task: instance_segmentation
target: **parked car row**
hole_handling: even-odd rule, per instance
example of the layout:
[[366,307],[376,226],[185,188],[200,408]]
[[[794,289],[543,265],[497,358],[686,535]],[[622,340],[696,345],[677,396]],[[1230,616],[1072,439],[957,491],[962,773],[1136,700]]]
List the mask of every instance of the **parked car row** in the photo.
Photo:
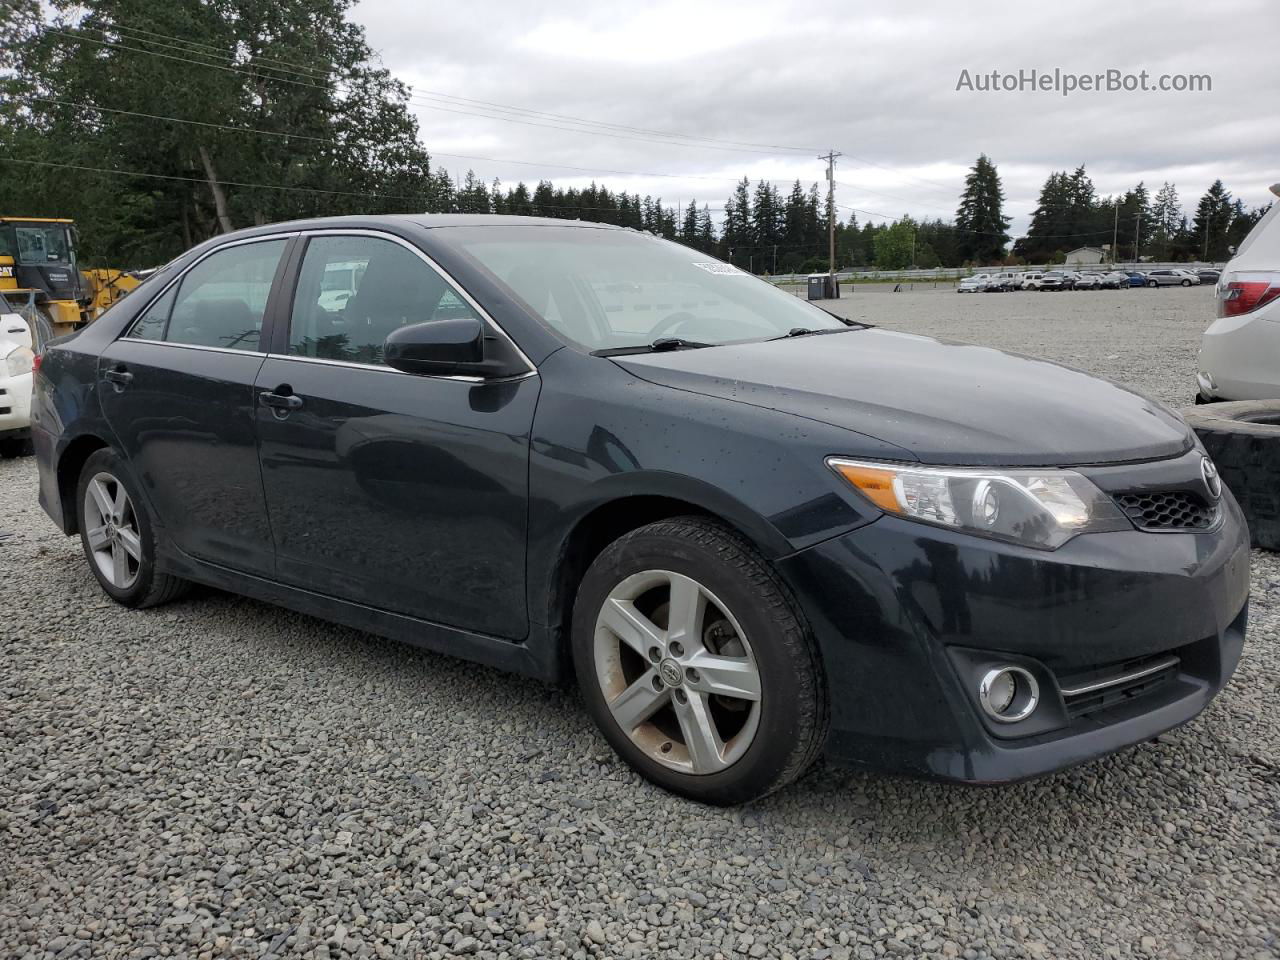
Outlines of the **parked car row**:
[[1066,270],[987,273],[979,273],[963,279],[957,284],[957,292],[964,293],[988,292],[1007,292],[1017,290],[1041,291],[1082,289],[1125,289],[1129,287],[1194,286],[1204,283],[1216,283],[1220,275],[1219,271],[1208,269],[1196,270],[1174,268],[1145,271],[1095,271],[1083,272]]

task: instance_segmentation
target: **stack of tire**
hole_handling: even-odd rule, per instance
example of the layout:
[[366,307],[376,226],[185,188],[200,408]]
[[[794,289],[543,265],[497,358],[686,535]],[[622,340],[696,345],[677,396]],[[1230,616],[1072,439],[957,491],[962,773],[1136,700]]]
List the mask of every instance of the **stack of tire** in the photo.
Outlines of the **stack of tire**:
[[1280,551],[1280,400],[1208,403],[1183,410],[1183,416],[1196,433],[1216,465],[1223,483],[1234,495],[1247,518],[1253,546]]

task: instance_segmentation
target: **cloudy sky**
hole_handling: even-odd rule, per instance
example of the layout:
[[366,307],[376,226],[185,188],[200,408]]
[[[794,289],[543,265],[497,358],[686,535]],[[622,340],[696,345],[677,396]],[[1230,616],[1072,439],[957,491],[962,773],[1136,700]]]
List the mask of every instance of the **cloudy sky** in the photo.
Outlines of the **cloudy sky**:
[[[1086,165],[1100,194],[1125,190],[1142,179],[1153,191],[1166,180],[1176,183],[1186,208],[1218,177],[1250,207],[1269,201],[1268,185],[1280,180],[1280,124],[1276,124],[1280,6],[1275,0],[1222,0],[1209,4],[1091,2],[999,8],[917,0],[911,4],[573,0],[473,0],[467,3],[361,0],[352,12],[387,67],[412,86],[424,141],[440,163],[454,173],[582,185],[594,179],[615,189],[652,194],[672,205],[693,198],[719,208],[738,178],[822,181],[825,166],[815,157],[830,148],[843,152],[836,175],[842,220],[855,208],[860,218],[953,216],[964,172],[981,151],[995,159],[1002,177],[1015,236],[1024,231],[1040,186],[1049,171]],[[965,69],[976,87],[979,74],[1056,70],[1076,74],[1149,72],[1152,85],[1163,75],[1210,75],[1208,92],[985,92],[956,89]]]

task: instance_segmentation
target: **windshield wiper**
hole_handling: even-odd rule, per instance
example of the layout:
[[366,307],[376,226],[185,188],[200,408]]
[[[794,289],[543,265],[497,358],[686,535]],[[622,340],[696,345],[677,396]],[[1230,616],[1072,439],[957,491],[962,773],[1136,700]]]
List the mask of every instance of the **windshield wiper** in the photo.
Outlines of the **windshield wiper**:
[[694,341],[676,337],[664,337],[653,340],[649,345],[638,345],[597,350],[591,352],[595,356],[613,356],[638,353],[663,352],[710,347],[715,345],[709,343]]
[[776,340],[800,337],[814,335],[831,334],[832,333],[843,332],[848,328],[815,329],[800,327],[796,327],[791,329],[785,334],[769,339]]

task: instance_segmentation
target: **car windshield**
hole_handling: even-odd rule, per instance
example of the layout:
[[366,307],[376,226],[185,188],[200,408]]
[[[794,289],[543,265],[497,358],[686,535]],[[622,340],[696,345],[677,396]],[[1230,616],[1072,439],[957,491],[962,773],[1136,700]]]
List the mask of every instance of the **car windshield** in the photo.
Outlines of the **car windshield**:
[[799,330],[819,332],[850,329],[844,322],[746,272],[687,247],[633,231],[533,225],[448,228],[448,238],[513,291],[557,334],[589,351],[647,347],[661,339],[682,340],[689,344],[716,345],[782,337]]
[[70,254],[67,226],[61,224],[35,226],[16,226],[15,231],[19,262],[26,264],[41,264],[51,262],[70,262]]

